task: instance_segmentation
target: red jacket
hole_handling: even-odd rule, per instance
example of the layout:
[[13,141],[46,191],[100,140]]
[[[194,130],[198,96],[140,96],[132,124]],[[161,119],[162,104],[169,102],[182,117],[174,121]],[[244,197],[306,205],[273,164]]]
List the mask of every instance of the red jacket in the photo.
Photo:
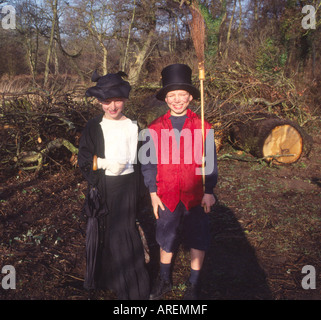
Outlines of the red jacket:
[[[187,118],[181,131],[180,144],[180,149],[178,152],[177,144],[172,129],[173,129],[170,118],[170,110],[164,115],[152,122],[149,127],[152,138],[154,143],[157,156],[157,175],[156,179],[157,185],[157,194],[165,205],[173,212],[180,200],[188,210],[195,206],[200,204],[204,194],[203,187],[202,175],[196,174],[196,170],[201,173],[202,145],[202,140],[201,121],[200,117],[189,109],[187,109]],[[210,129],[211,125],[206,121],[204,121],[205,133],[206,136],[206,129]]]

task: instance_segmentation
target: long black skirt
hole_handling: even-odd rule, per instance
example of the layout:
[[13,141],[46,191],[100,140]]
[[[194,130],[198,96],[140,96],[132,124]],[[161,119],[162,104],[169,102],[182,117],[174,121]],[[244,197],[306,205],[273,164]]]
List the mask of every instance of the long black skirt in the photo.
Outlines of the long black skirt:
[[136,209],[137,193],[135,179],[135,174],[129,174],[118,176],[105,176],[106,181],[106,195],[109,214],[99,219],[100,239],[97,268],[95,274],[97,288],[102,289],[112,289],[117,295],[118,299],[125,300],[135,300],[148,299],[149,295],[149,278],[145,263],[143,245],[136,224]]

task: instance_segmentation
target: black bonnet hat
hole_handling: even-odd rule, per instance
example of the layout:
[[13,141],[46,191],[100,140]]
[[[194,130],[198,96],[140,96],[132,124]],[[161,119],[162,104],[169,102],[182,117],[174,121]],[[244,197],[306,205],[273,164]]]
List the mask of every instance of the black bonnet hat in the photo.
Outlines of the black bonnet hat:
[[86,96],[90,97],[93,96],[98,99],[103,101],[110,98],[124,98],[128,99],[131,88],[130,83],[122,79],[122,77],[127,76],[124,72],[119,72],[114,74],[112,73],[102,76],[98,75],[97,71],[94,71],[91,81],[97,82],[96,86],[89,88],[86,92]]
[[192,73],[191,69],[188,65],[182,64],[173,64],[164,68],[161,73],[162,77],[162,82],[163,88],[156,94],[156,98],[160,100],[165,100],[166,95],[169,91],[178,90],[185,90],[190,93],[193,97],[193,99],[197,99],[200,97],[200,93],[198,89],[192,85],[191,77]]

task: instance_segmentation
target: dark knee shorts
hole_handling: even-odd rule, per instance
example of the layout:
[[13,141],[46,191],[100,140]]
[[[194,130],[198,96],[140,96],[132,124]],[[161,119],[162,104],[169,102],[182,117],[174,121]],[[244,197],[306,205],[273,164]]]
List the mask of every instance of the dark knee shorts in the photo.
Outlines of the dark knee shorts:
[[191,249],[191,248],[206,251],[208,248],[210,240],[209,217],[201,206],[194,207],[188,211],[181,201],[177,206],[174,212],[171,212],[164,204],[165,210],[158,209],[159,219],[156,220],[157,223],[156,228],[156,240],[160,247],[167,252],[174,252],[179,244],[181,239],[186,248]]

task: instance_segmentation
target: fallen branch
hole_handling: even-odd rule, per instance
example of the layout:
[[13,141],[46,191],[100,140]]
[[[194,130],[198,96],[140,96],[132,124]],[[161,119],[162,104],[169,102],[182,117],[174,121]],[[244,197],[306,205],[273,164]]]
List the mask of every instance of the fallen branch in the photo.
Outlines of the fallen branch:
[[266,160],[269,159],[269,163],[271,158],[274,160],[276,160],[281,157],[290,157],[297,156],[294,154],[270,155],[260,158],[254,158],[249,159],[242,157],[235,156],[228,153],[229,154],[224,154],[217,158],[217,160],[236,160],[246,162],[261,162]]
[[67,148],[74,156],[74,154],[78,154],[78,148],[75,147],[72,143],[65,139],[61,138],[59,138],[48,143],[46,147],[39,152],[32,151],[28,152],[23,152],[18,156],[20,157],[14,157],[14,161],[18,163],[24,163],[28,164],[36,162],[38,162],[39,163],[35,166],[29,167],[20,167],[21,170],[33,170],[35,169],[37,173],[42,168],[43,164],[43,160],[49,152],[50,151],[54,149],[59,148],[63,146]]
[[250,104],[248,105],[253,105],[255,103],[262,103],[268,107],[272,107],[281,103],[285,101],[285,99],[280,99],[274,102],[271,102],[263,98],[250,98],[248,102]]

